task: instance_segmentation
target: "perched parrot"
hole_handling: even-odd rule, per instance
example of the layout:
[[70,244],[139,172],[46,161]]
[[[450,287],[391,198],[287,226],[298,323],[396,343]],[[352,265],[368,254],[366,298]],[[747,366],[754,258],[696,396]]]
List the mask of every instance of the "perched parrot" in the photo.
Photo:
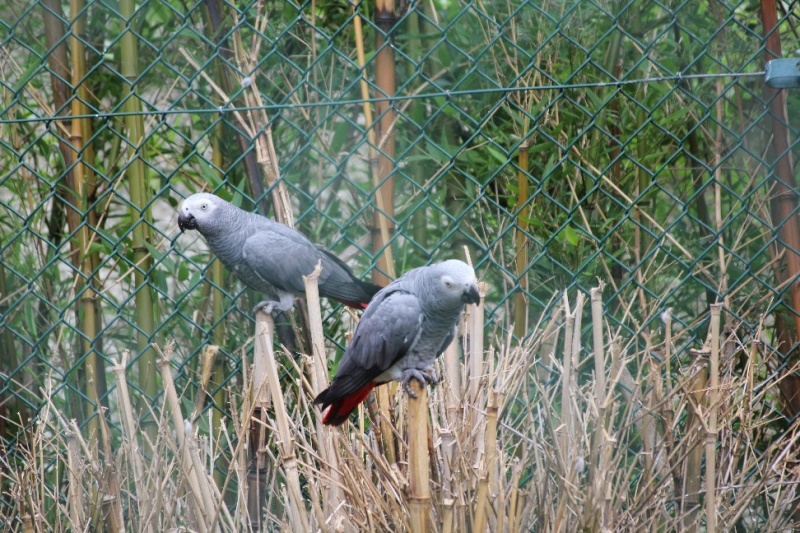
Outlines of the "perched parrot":
[[454,339],[459,319],[467,303],[479,304],[480,300],[475,273],[469,265],[459,260],[449,260],[434,265],[413,269],[382,289],[376,294],[360,321],[351,342],[344,353],[330,387],[316,397],[314,404],[322,404],[324,425],[341,425],[375,385],[402,379],[404,391],[412,397],[417,397],[408,384],[413,377],[423,386],[438,381],[432,364]]
[[178,224],[181,230],[198,230],[219,260],[249,287],[267,295],[269,299],[259,303],[253,311],[263,308],[268,314],[274,310],[287,311],[293,307],[295,296],[304,294],[303,276],[310,274],[321,260],[322,270],[318,283],[320,295],[343,303],[351,307],[364,309],[380,287],[357,279],[344,263],[330,252],[310,241],[298,231],[254,213],[247,212],[212,194],[199,192],[186,198],[179,207]]

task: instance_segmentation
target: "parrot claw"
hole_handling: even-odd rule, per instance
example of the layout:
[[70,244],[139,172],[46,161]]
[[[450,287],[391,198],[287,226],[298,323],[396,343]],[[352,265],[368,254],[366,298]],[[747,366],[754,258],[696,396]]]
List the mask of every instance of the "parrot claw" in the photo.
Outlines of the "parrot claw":
[[263,311],[268,315],[272,314],[273,310],[280,309],[280,303],[276,301],[265,300],[265,301],[260,302],[253,308],[252,312],[255,316],[259,311]]
[[281,292],[279,294],[279,300],[266,300],[262,301],[255,306],[252,311],[254,315],[261,310],[268,314],[272,314],[275,311],[289,312],[293,307],[294,303],[294,296],[290,293]]
[[410,397],[415,399],[418,398],[417,394],[411,389],[409,384],[411,379],[416,379],[423,388],[428,384],[436,384],[438,379],[434,369],[430,366],[422,370],[414,368],[408,368],[403,371],[403,388]]

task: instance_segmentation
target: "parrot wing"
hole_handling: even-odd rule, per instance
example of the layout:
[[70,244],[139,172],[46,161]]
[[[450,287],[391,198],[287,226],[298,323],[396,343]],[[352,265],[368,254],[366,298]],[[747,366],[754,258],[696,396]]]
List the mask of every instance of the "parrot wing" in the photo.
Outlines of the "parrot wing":
[[335,377],[330,387],[317,396],[314,403],[322,403],[324,408],[330,405],[330,409],[323,419],[324,423],[337,425],[342,423],[375,385],[375,379],[408,353],[421,334],[424,315],[418,299],[414,294],[401,290],[390,290],[381,291],[370,304],[358,325],[355,334],[342,359]]
[[246,240],[243,246],[243,257],[245,262],[261,279],[282,290],[297,293],[304,292],[303,276],[312,273],[319,259],[319,255],[315,246],[299,234],[295,235],[284,231],[274,231],[270,229],[261,229]]

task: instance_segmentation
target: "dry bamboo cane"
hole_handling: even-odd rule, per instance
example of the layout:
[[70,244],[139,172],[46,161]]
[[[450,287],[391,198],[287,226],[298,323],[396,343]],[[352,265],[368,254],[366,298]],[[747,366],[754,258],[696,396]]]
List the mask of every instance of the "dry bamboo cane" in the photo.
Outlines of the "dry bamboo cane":
[[150,502],[144,479],[144,467],[142,455],[139,447],[132,406],[125,374],[130,351],[124,349],[120,363],[114,363],[113,370],[117,383],[117,392],[119,409],[124,437],[126,439],[132,464],[134,477],[134,485],[136,492],[136,500],[138,504],[138,514],[139,519],[138,530],[147,533],[152,533],[151,514]]
[[601,282],[599,286],[591,289],[590,292],[595,370],[595,399],[597,414],[597,418],[595,422],[592,441],[593,447],[590,463],[590,482],[591,492],[593,496],[591,504],[594,508],[594,515],[593,528],[605,527],[607,519],[603,514],[604,486],[610,481],[604,478],[606,474],[601,467],[600,460],[606,444],[605,439],[606,381],[605,370],[605,360],[603,326],[603,311],[602,292],[605,285]]
[[688,399],[689,411],[686,423],[686,433],[689,449],[686,456],[683,479],[682,501],[683,521],[682,527],[684,531],[699,531],[699,525],[697,521],[700,509],[699,498],[701,483],[701,466],[703,449],[696,440],[696,436],[702,431],[702,421],[699,416],[699,407],[703,405],[708,376],[706,367],[708,354],[707,347],[702,350],[690,350],[690,354],[695,358],[691,371],[691,376],[687,383],[685,391],[690,398]]
[[105,475],[102,500],[102,506],[103,514],[107,530],[113,533],[125,531],[124,519],[120,499],[121,494],[119,477],[113,457],[110,431],[106,419],[106,409],[101,406],[98,409],[98,415],[103,447],[103,467]]
[[484,283],[479,283],[478,287],[480,295],[480,304],[469,308],[467,314],[468,336],[470,344],[469,347],[469,401],[474,404],[478,404],[478,398],[480,391],[481,379],[484,369],[484,342],[483,337],[484,315],[484,298],[487,292],[488,286]]
[[177,439],[183,472],[191,496],[189,500],[198,528],[202,533],[208,531],[209,520],[205,510],[214,510],[216,507],[210,498],[210,492],[203,490],[199,474],[193,462],[187,441],[186,431],[187,427],[180,410],[180,404],[171,374],[169,358],[163,355],[157,362],[162,378],[166,401],[169,406]]
[[430,531],[430,518],[431,496],[429,476],[430,468],[428,449],[428,399],[427,388],[416,380],[412,379],[410,383],[411,390],[417,394],[417,399],[408,396],[408,459],[409,463],[408,476],[408,504],[410,516],[411,529],[413,533],[424,533]]
[[489,477],[495,466],[499,407],[502,403],[502,394],[492,386],[488,392],[487,407],[487,420],[485,434],[485,440],[486,444],[483,464],[477,492],[473,532],[482,532],[486,531],[487,515],[487,506],[489,506]]
[[564,348],[561,403],[561,447],[560,454],[563,458],[562,464],[568,465],[570,456],[569,449],[571,445],[570,437],[571,415],[571,408],[570,391],[572,368],[572,346],[575,317],[570,308],[567,294],[564,291],[563,300],[563,307],[566,321],[565,326]]
[[[478,427],[478,415],[483,412],[487,398],[480,384],[485,383],[484,356],[484,300],[488,287],[484,282],[478,282],[478,289],[480,296],[480,301],[477,305],[468,307],[466,314],[466,321],[468,336],[468,350],[465,356],[469,366],[469,392],[467,402],[475,408],[467,410],[464,430],[468,433],[461,438],[470,439],[469,433],[474,432],[474,454],[471,458],[471,464],[477,468],[483,458],[483,453],[485,449],[485,439],[486,435],[484,431],[472,432]],[[472,478],[477,482],[480,472]]]
[[[456,431],[460,420],[459,411],[459,404],[462,398],[461,387],[461,367],[458,354],[458,342],[452,342],[446,349],[443,355],[444,368],[443,391],[445,407],[444,412],[444,426],[440,428],[439,435],[441,439],[442,469],[442,488],[444,497],[442,501],[442,533],[452,533],[454,525],[454,518],[455,494],[458,489],[457,484],[453,483],[454,477],[454,470],[459,467],[455,459],[457,446]],[[464,326],[463,319],[459,327],[463,330]]]
[[67,463],[69,471],[68,475],[69,487],[69,498],[70,518],[71,526],[74,531],[83,531],[85,528],[83,493],[80,476],[80,452],[78,443],[76,433],[73,429],[68,429],[66,433],[67,449]]
[[[253,355],[251,392],[252,402],[252,412],[247,415],[250,429],[250,453],[247,476],[248,484],[248,510],[251,524],[261,529],[262,511],[266,495],[266,472],[269,455],[267,451],[267,444],[268,440],[267,415],[271,402],[271,389],[267,383],[267,359],[266,350],[260,349],[256,342]],[[260,312],[256,316],[256,339],[259,331],[259,321]]]
[[[280,171],[279,164],[273,141],[270,119],[265,109],[264,103],[257,85],[257,78],[253,72],[258,62],[261,40],[255,40],[250,44],[254,45],[248,48],[243,45],[241,31],[234,31],[232,37],[234,48],[234,53],[240,72],[247,73],[248,81],[241,80],[241,84],[245,89],[243,93],[246,103],[251,110],[247,111],[246,115],[249,120],[247,124],[254,140],[257,162],[272,191],[275,217],[278,221],[290,227],[294,227],[294,221],[290,198],[285,184],[280,178]],[[264,15],[255,19],[259,31],[265,31],[268,18]],[[236,27],[239,27],[238,14],[234,14]],[[238,119],[244,115],[237,115]]]
[[721,304],[711,304],[711,345],[708,399],[709,405],[708,409],[709,417],[706,439],[705,453],[706,457],[706,532],[711,533],[716,533],[717,527],[716,469],[716,454],[719,393],[719,369]]
[[260,309],[256,314],[256,324],[255,349],[265,359],[267,384],[269,390],[273,392],[272,397],[277,432],[279,437],[278,446],[281,458],[281,465],[287,484],[287,507],[290,511],[290,518],[289,522],[293,531],[300,531],[308,533],[310,526],[307,521],[300,484],[297,459],[294,453],[294,439],[291,429],[288,414],[281,391],[277,365],[273,350],[273,340],[274,322],[272,316]]
[[[312,391],[315,396],[321,392],[328,385],[327,368],[327,358],[324,346],[324,337],[318,287],[318,281],[322,270],[321,263],[318,263],[313,272],[303,277],[309,318],[310,333],[312,344],[312,353],[311,377]],[[332,517],[344,499],[341,475],[339,470],[338,457],[334,444],[336,431],[332,428],[322,424],[321,417],[317,417],[316,425],[321,457],[331,481],[327,484],[323,506],[323,510],[325,517],[335,523]]]

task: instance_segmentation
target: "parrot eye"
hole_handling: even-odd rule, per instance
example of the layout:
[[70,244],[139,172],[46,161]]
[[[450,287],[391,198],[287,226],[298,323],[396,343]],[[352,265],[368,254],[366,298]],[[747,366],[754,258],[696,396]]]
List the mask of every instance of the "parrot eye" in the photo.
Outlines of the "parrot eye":
[[201,203],[201,208],[202,210],[206,210],[208,206],[208,204],[207,203],[203,203],[202,205]]
[[447,280],[445,280],[444,283],[446,288],[450,289],[453,288],[453,284],[451,281]]

